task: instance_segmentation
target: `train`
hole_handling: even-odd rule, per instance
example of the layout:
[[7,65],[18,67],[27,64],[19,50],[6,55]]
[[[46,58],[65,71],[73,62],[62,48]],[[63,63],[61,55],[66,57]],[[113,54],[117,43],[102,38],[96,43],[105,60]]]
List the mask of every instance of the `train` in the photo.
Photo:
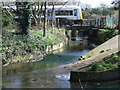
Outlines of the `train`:
[[[54,9],[53,11],[53,6],[48,6],[46,10],[47,18],[50,20],[56,18],[63,18],[73,20],[82,20],[83,19],[82,15],[82,11],[80,7],[81,6],[69,5],[56,5],[55,4]],[[52,18],[53,17],[55,18]]]
[[52,6],[48,6],[46,10],[46,16],[48,20],[56,20],[56,21],[60,23],[58,24],[68,24],[68,23],[72,25],[72,24],[76,24],[81,23],[83,22],[82,9],[81,10],[80,6],[72,5],[54,5],[54,7]]

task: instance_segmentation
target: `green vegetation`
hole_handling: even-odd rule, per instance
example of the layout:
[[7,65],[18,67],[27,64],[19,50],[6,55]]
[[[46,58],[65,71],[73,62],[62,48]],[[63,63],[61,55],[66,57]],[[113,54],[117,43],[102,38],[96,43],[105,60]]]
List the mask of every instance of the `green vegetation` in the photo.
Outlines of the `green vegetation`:
[[102,29],[100,30],[102,34],[100,35],[101,39],[101,42],[104,42],[108,40],[117,35],[118,35],[118,30],[110,29]]
[[86,7],[85,11],[83,11],[83,16],[85,19],[89,19],[87,18],[91,19],[96,18],[96,14],[98,16],[106,16],[110,15],[108,16],[116,14],[114,12],[114,8],[113,7],[109,7],[109,6],[103,3],[102,2],[99,6],[99,7],[94,8]]
[[2,9],[2,26],[4,27],[10,25],[12,25],[14,22],[13,17],[9,14],[11,13],[7,13],[9,12],[5,9]]
[[[33,57],[32,55],[36,55],[40,54],[45,50],[47,46],[59,44],[59,43],[64,42],[65,37],[64,36],[64,29],[55,29],[54,32],[51,33],[52,30],[47,30],[46,34],[48,35],[45,37],[43,37],[42,31],[30,31],[30,34],[28,35],[17,35],[13,33],[15,32],[11,30],[7,31],[7,30],[3,33],[2,42],[2,48],[1,52],[3,53],[3,64],[9,63],[13,63],[19,61],[21,61],[25,59],[29,59]],[[24,57],[26,58],[23,58]]]
[[120,52],[116,54],[113,54],[104,58],[103,61],[99,62],[100,63],[93,64],[91,70],[94,71],[103,71],[113,69],[118,68],[120,64]]

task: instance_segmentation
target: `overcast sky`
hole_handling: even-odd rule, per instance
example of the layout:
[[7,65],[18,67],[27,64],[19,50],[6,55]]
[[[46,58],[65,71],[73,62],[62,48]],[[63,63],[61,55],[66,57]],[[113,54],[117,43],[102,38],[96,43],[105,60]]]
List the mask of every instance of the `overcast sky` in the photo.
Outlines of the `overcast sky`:
[[93,7],[98,7],[100,3],[104,3],[108,5],[111,5],[111,2],[114,0],[80,0],[81,3],[86,3],[91,4],[92,7],[95,8]]

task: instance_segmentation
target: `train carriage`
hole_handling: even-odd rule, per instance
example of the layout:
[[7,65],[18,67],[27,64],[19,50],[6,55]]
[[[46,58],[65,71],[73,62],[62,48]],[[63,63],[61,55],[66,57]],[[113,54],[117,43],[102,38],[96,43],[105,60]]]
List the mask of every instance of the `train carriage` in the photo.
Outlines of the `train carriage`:
[[66,24],[70,23],[68,24],[81,23],[83,21],[82,12],[80,6],[70,5],[55,5],[54,7],[52,6],[48,6],[46,10],[46,14],[48,15],[46,15],[48,20],[52,20],[56,19],[57,23],[59,19],[59,24]]
[[[47,11],[47,17],[48,19],[53,16],[56,18],[64,18],[72,20],[78,20],[83,19],[82,16],[82,12],[80,7],[79,6],[69,5],[63,5],[65,6],[60,5],[56,5],[55,4],[54,9],[53,11],[53,6],[48,6],[46,13]],[[52,15],[52,13],[53,13],[53,14]]]

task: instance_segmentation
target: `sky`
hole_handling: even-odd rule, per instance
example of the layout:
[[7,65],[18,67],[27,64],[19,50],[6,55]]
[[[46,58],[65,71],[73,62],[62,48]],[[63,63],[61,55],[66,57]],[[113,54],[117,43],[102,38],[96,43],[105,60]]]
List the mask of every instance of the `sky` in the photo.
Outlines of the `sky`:
[[101,3],[108,4],[106,5],[111,5],[111,2],[114,0],[80,0],[81,3],[84,3],[91,4],[92,8],[98,7]]

